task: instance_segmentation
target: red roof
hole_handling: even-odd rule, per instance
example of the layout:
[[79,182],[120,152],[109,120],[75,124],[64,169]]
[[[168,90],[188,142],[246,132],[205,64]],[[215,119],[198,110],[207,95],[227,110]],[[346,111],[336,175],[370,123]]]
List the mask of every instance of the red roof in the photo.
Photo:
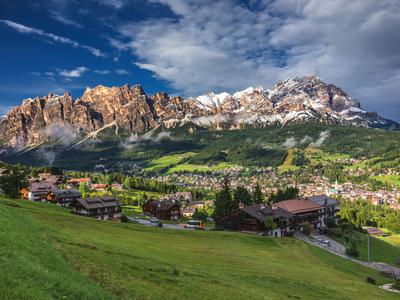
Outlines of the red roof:
[[87,183],[91,181],[91,178],[71,178],[73,179],[69,179],[68,182],[71,183]]
[[297,199],[287,200],[276,203],[277,206],[285,210],[290,212],[295,213],[305,212],[318,210],[318,209],[322,208],[322,206],[308,199],[306,199],[301,198]]

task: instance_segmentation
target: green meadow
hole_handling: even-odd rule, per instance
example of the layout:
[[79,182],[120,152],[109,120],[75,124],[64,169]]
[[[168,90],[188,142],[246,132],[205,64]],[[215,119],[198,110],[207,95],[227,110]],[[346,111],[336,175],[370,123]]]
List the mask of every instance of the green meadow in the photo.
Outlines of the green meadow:
[[397,295],[386,292],[365,281],[368,276],[374,277],[378,284],[386,283],[388,279],[381,277],[378,273],[291,238],[276,239],[231,232],[170,230],[109,221],[103,222],[89,218],[72,215],[69,210],[46,204],[15,200],[0,199],[0,299],[7,299],[398,299]]

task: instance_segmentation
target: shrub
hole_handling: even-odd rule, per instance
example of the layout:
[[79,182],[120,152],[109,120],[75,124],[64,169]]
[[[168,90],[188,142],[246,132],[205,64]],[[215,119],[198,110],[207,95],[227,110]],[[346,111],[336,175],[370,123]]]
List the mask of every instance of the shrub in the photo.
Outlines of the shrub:
[[392,289],[395,289],[400,291],[400,282],[398,281],[392,285]]
[[342,237],[343,235],[343,233],[341,229],[339,228],[332,228],[331,230],[330,228],[329,234],[336,237]]
[[311,232],[311,225],[307,222],[305,223],[304,224],[302,229],[302,233],[306,235],[309,235]]
[[359,252],[357,248],[353,247],[348,247],[350,248],[346,248],[345,253],[350,256],[355,257],[359,257]]
[[126,215],[122,215],[121,218],[121,222],[124,223],[129,223],[129,220],[127,216]]
[[367,277],[367,282],[371,284],[376,284],[376,280],[375,279],[371,277]]

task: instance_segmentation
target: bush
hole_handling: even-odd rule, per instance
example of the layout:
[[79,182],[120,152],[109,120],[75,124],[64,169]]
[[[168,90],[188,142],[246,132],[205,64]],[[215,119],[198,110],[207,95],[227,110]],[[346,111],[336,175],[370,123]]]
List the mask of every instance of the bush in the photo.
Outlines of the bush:
[[376,284],[376,280],[375,279],[371,277],[367,277],[367,282],[371,284]]
[[309,235],[311,232],[311,225],[307,222],[305,223],[304,224],[302,229],[302,233],[306,235]]
[[338,225],[336,225],[336,221],[334,217],[327,217],[325,220],[326,226],[330,229],[334,228]]
[[343,233],[341,229],[339,228],[333,228],[329,230],[329,234],[335,237],[342,237],[343,235]]
[[355,257],[358,258],[359,256],[359,252],[357,248],[351,247],[350,248],[346,248],[345,253],[349,256]]
[[392,289],[395,289],[400,291],[400,282],[398,281],[392,285]]
[[121,218],[121,222],[124,223],[129,223],[129,220],[127,216],[126,215],[122,215]]

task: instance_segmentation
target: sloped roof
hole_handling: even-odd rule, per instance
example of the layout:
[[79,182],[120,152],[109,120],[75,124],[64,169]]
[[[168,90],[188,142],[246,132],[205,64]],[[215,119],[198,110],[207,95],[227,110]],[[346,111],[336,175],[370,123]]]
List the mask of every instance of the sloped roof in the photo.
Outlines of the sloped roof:
[[249,215],[257,219],[262,222],[269,218],[275,219],[280,218],[289,218],[294,217],[294,214],[277,206],[269,206],[262,204],[255,204],[257,205],[248,206],[240,209]]
[[117,199],[113,197],[109,196],[103,196],[105,197],[87,198],[78,198],[76,201],[85,208],[87,209],[102,208],[110,207],[121,206],[121,205]]
[[306,198],[299,198],[297,199],[287,200],[276,203],[277,206],[289,212],[294,213],[309,212],[317,210],[322,208],[323,207],[319,204]]
[[338,202],[334,199],[325,195],[316,195],[318,196],[313,196],[309,197],[309,199],[318,204],[322,206],[333,206],[338,204]]
[[58,190],[58,189],[53,191],[54,195],[58,198],[66,198],[71,197],[75,198],[77,197],[81,197],[81,193],[79,191],[75,190]]

